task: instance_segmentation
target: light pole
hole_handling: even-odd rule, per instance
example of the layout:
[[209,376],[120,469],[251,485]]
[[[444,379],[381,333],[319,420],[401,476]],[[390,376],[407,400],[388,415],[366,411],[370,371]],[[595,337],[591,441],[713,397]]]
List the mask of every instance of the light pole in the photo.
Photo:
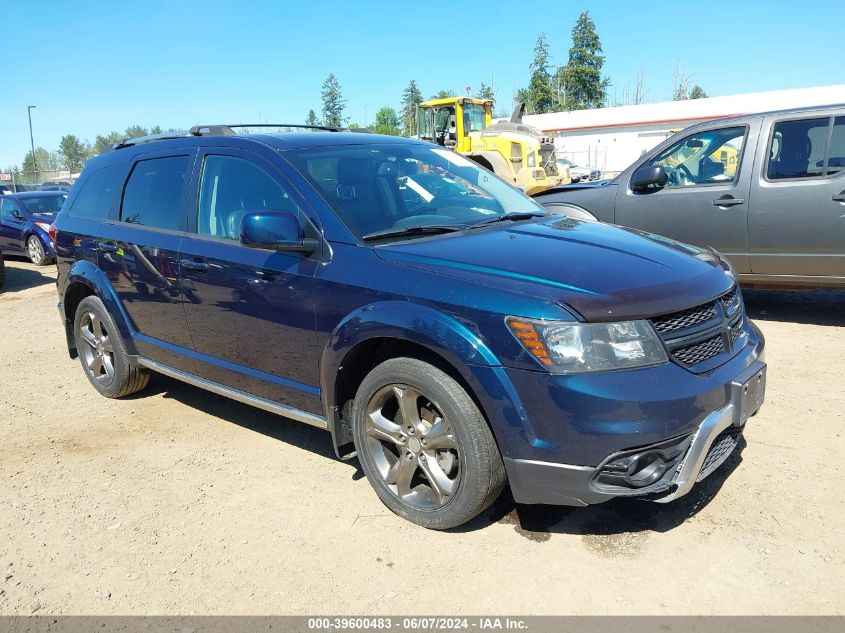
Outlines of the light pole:
[[35,108],[38,106],[31,105],[27,106],[28,111],[29,127],[31,143],[31,152],[33,164],[35,171],[36,177],[36,181],[38,178],[39,171],[37,166],[37,162],[34,148],[34,144],[32,128],[31,113],[31,109]]

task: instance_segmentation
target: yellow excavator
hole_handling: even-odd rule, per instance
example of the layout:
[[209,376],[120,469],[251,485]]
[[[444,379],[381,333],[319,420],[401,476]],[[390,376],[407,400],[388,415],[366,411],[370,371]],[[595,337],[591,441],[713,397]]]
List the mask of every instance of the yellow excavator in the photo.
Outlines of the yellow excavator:
[[568,168],[557,164],[553,139],[544,135],[541,131],[522,122],[526,104],[521,103],[515,109],[509,121],[492,122],[493,101],[485,99],[452,97],[422,102],[418,108],[418,138],[439,144],[473,160],[531,195],[559,185],[570,184]]

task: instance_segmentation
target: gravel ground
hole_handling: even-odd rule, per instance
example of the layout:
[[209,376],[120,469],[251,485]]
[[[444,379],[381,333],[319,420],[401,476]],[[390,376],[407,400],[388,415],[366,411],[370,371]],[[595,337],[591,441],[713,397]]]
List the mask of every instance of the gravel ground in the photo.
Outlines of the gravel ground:
[[121,401],[103,399],[89,386],[77,362],[68,358],[55,305],[54,270],[11,261],[0,310],[0,614],[314,614],[321,613],[440,614],[523,613],[548,614],[845,614],[845,496],[842,492],[843,427],[845,423],[845,292],[747,293],[748,310],[768,338],[768,399],[761,413],[750,421],[740,451],[688,496],[670,505],[617,501],[586,509],[516,506],[506,496],[466,528],[446,533],[429,532],[396,518],[380,504],[355,463],[335,460],[327,434],[159,376],[144,393]]

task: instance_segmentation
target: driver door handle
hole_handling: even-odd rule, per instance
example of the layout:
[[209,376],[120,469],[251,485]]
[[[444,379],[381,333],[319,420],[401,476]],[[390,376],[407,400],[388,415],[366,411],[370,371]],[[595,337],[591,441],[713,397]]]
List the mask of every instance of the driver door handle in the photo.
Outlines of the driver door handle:
[[720,207],[729,207],[744,204],[745,200],[743,199],[734,198],[728,195],[728,196],[723,197],[713,200],[713,205]]
[[838,202],[845,203],[845,191],[833,196],[832,199],[834,202]]

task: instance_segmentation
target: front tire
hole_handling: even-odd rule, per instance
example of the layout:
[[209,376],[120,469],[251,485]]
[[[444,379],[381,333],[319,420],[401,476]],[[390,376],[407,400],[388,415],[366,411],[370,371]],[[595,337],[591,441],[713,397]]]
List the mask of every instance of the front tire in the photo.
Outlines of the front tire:
[[43,245],[38,237],[32,234],[27,240],[26,247],[27,256],[34,265],[41,266],[48,264],[45,250]]
[[426,528],[447,529],[461,525],[484,511],[500,494],[506,479],[504,467],[492,433],[479,409],[461,385],[446,373],[425,362],[410,358],[395,358],[380,364],[369,373],[360,386],[353,405],[352,423],[353,437],[363,471],[383,503],[397,515]]
[[97,391],[102,395],[109,398],[120,398],[136,392],[146,387],[149,381],[149,372],[132,365],[118,329],[115,323],[102,301],[97,296],[88,296],[79,303],[74,318],[74,337],[79,358],[86,376]]

